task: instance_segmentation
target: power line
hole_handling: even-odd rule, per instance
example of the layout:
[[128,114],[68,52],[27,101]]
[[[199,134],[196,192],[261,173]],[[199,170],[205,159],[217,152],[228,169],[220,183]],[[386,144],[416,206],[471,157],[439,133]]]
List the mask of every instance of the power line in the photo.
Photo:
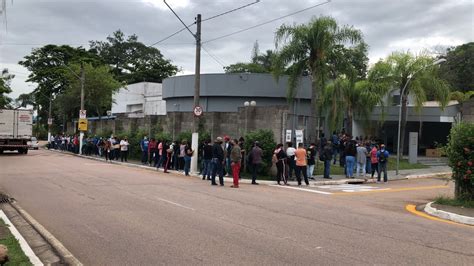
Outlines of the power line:
[[326,2],[320,3],[301,10],[279,17],[276,18],[250,27],[240,30],[227,34],[202,42],[204,43],[202,44],[207,43],[221,39],[234,35],[262,26],[273,22],[281,19],[295,15],[320,6],[327,4],[331,2],[331,0],[327,0]]
[[[163,42],[178,34],[187,29],[194,37],[194,34],[189,30],[189,26],[190,27],[197,23],[195,22],[194,22],[188,25],[184,24],[184,23],[174,11],[172,11],[185,26],[179,30],[172,34],[148,46],[150,47],[154,46]],[[256,0],[256,1],[224,12],[213,16],[202,20],[202,22],[210,20],[239,10],[252,5],[260,2],[260,0]],[[168,7],[169,7],[165,0],[164,2]]]
[[205,48],[207,47],[202,46],[202,48],[212,59],[223,67],[225,67],[225,65],[221,60],[216,57],[218,56],[213,55],[210,51]]
[[242,6],[237,8],[232,9],[228,11],[218,14],[208,18],[202,20],[202,22],[206,21],[222,16],[247,7],[255,4],[260,2],[260,0],[256,0],[256,1]]

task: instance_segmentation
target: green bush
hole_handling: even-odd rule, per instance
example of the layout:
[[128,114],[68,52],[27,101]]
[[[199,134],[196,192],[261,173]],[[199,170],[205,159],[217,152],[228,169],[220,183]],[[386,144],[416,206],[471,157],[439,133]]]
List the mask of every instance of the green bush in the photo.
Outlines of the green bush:
[[164,141],[162,140],[170,142],[172,141],[172,137],[169,133],[165,132],[159,132],[154,135],[154,138],[158,141]]
[[191,143],[192,137],[192,133],[189,131],[183,131],[185,132],[180,132],[177,136],[177,141],[180,143],[185,140],[189,143]]
[[249,133],[245,135],[245,143],[244,145],[247,155],[251,149],[256,141],[258,141],[263,151],[263,161],[262,166],[260,170],[260,174],[268,175],[270,171],[272,165],[271,158],[274,150],[276,146],[273,136],[273,132],[270,130],[256,130]]
[[474,200],[474,180],[472,172],[474,171],[474,124],[470,123],[461,123],[454,126],[453,127],[448,138],[448,143],[446,149],[447,157],[448,155],[449,165],[452,169],[453,173],[452,177],[455,181],[455,197],[459,200]]

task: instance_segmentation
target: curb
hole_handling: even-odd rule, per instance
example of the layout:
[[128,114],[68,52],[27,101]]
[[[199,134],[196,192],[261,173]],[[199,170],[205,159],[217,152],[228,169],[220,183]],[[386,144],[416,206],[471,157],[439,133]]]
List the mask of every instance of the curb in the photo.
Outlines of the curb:
[[8,228],[12,235],[16,238],[20,245],[21,249],[29,259],[32,264],[36,266],[43,265],[44,265],[33,251],[32,249],[25,239],[3,211],[4,210],[0,210],[0,218],[7,224]]
[[74,256],[67,248],[46,229],[16,203],[12,201],[11,206],[29,223],[30,223],[33,228],[50,244],[64,261],[68,265],[73,265],[82,266],[83,264],[76,258]]
[[436,177],[441,176],[452,175],[452,172],[441,172],[437,173],[424,174],[414,175],[409,175],[404,178],[405,179],[414,179],[423,178]]
[[424,211],[427,213],[433,216],[447,220],[453,221],[459,223],[469,225],[473,225],[474,227],[474,217],[470,217],[457,214],[448,212],[441,210],[439,210],[431,206],[432,203],[434,203],[434,202],[430,202],[425,206]]
[[[315,181],[309,182],[315,185],[338,185],[345,184],[376,183],[376,179],[372,179],[345,179],[333,180]],[[391,181],[413,179],[429,178],[436,176],[440,176],[451,175],[453,172],[438,172],[440,173],[435,173],[401,176],[388,180]],[[152,170],[156,172],[156,168],[149,166],[123,162],[111,160],[109,163],[126,166],[149,170]],[[89,156],[77,154],[66,152],[68,154],[74,156],[91,160],[100,161],[105,162],[105,159]],[[271,185],[277,184],[277,182],[272,180],[257,180],[260,184]],[[252,180],[248,179],[240,179],[238,183],[246,184],[250,184]],[[224,182],[233,182],[233,179],[228,177],[224,177]],[[51,150],[45,148],[45,150],[60,153],[65,153],[58,150]],[[200,178],[202,177],[196,174],[190,173],[190,175],[196,177]],[[179,175],[181,173],[174,170],[168,170],[172,172]],[[289,184],[297,184],[296,181],[289,181]]]

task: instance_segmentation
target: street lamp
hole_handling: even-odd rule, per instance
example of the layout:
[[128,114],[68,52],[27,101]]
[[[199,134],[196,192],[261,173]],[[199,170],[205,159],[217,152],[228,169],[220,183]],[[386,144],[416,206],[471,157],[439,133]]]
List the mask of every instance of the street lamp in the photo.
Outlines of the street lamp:
[[419,69],[409,76],[408,80],[407,81],[402,89],[400,94],[399,109],[398,126],[397,147],[397,156],[396,171],[396,175],[400,174],[399,173],[400,156],[401,156],[400,152],[400,148],[401,128],[401,121],[402,105],[402,101],[404,93],[409,83],[415,74],[429,67],[440,64],[448,60],[442,58],[435,61],[431,64],[423,67]]

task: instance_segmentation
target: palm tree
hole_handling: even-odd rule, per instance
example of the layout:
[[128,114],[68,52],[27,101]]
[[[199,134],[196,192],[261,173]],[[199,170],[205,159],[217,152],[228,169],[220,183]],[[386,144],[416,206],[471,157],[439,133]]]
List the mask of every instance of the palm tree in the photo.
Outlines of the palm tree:
[[277,31],[275,37],[275,43],[277,51],[274,60],[274,67],[273,72],[277,80],[285,71],[289,76],[289,81],[287,95],[288,100],[292,100],[299,82],[300,78],[305,71],[309,71],[312,82],[311,105],[311,117],[308,124],[310,141],[314,141],[316,132],[314,129],[318,118],[318,105],[319,95],[325,83],[328,76],[328,70],[327,63],[328,55],[335,46],[348,43],[356,44],[362,40],[362,35],[360,31],[348,26],[344,26],[340,27],[334,19],[330,17],[313,18],[308,24],[295,25],[293,26],[282,25]]
[[439,77],[437,69],[433,64],[434,59],[426,54],[421,54],[416,56],[409,52],[394,52],[384,60],[378,62],[371,71],[386,73],[386,76],[375,82],[377,86],[377,83],[391,84],[391,89],[387,89],[387,93],[395,90],[399,90],[402,102],[401,121],[401,129],[400,127],[401,136],[399,148],[401,146],[400,158],[403,153],[406,123],[406,118],[409,94],[414,98],[416,111],[420,111],[424,103],[427,99],[427,94],[432,94],[437,101],[441,104],[441,108],[445,107],[449,101],[449,86],[447,82]]
[[461,116],[461,120],[462,120],[464,112],[464,103],[474,97],[474,91],[468,91],[464,93],[460,91],[454,91],[450,93],[450,100],[453,100],[458,101],[459,105],[459,111]]
[[367,119],[376,105],[382,103],[383,94],[379,93],[370,81],[372,79],[366,80],[362,80],[355,82],[355,75],[348,77],[342,75],[329,83],[324,88],[321,97],[321,113],[324,114],[327,119],[330,131],[335,131],[345,118],[347,118],[346,131],[347,133],[352,134],[352,127],[354,116],[356,115],[362,118]]

